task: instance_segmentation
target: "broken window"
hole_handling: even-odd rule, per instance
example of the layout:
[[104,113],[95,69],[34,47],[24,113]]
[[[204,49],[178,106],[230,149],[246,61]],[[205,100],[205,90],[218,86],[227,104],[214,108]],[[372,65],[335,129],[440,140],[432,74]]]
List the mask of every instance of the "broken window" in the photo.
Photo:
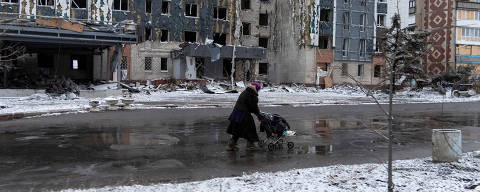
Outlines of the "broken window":
[[116,10],[120,10],[127,11],[128,9],[128,0],[114,0],[114,4],[113,9]]
[[268,38],[262,37],[260,37],[259,40],[259,46],[265,48],[269,47],[268,46]]
[[320,21],[327,22],[331,21],[330,20],[330,9],[321,9],[320,16]]
[[166,58],[161,58],[161,71],[163,72],[167,72],[168,70],[168,65],[167,63],[168,59]]
[[163,29],[161,30],[161,34],[160,41],[163,42],[168,42],[169,36],[168,30],[167,29]]
[[144,38],[145,36],[145,41],[150,41],[151,39],[152,29],[147,27],[145,29],[145,34]]
[[341,75],[344,76],[348,76],[348,63],[342,63],[342,68]]
[[351,1],[349,0],[344,0],[344,3],[347,4]]
[[375,65],[374,70],[374,77],[381,77],[382,67],[381,65]]
[[244,35],[248,35],[252,34],[250,32],[250,23],[242,22],[242,34]]
[[164,14],[169,14],[169,8],[170,4],[169,6],[169,1],[163,0],[162,2],[162,6],[161,13]]
[[349,44],[349,39],[344,39],[343,41],[342,52],[342,56],[348,56]]
[[350,21],[350,14],[349,12],[345,12],[343,15],[344,30],[345,29],[349,29]]
[[357,76],[361,77],[362,76],[364,75],[364,65],[362,64],[358,64],[357,69]]
[[84,55],[72,55],[71,57],[72,65],[72,69],[77,70],[82,70],[86,68],[86,56]]
[[195,59],[195,63],[196,73],[197,78],[200,78],[204,77],[205,71],[205,59],[200,57],[196,57]]
[[232,60],[230,59],[224,59],[223,62],[223,76],[225,77],[229,77],[231,74]]
[[3,0],[0,2],[13,3],[18,3],[18,0]]
[[259,74],[262,75],[268,75],[268,63],[259,63]]
[[241,9],[250,9],[250,0],[241,0]]
[[365,49],[366,47],[366,40],[364,39],[360,39],[360,44],[359,53],[360,57],[365,57],[366,53]]
[[195,43],[197,41],[196,37],[197,38],[196,32],[184,31],[184,41],[187,42]]
[[319,41],[318,45],[320,49],[328,49],[329,39],[329,37],[327,36],[321,36],[319,37]]
[[260,14],[259,17],[259,25],[262,26],[268,26],[268,14],[264,13],[265,14]]
[[227,19],[227,9],[222,7],[214,7],[214,19],[228,20]]
[[148,13],[152,13],[152,0],[147,0],[145,1],[146,3],[145,8],[145,12]]
[[197,5],[195,4],[186,4],[185,7],[185,16],[196,17],[197,17]]
[[152,57],[145,57],[144,62],[144,70],[147,71],[151,71],[152,69]]
[[54,0],[37,0],[37,5],[42,6],[53,6],[54,4]]
[[361,14],[360,17],[360,31],[364,31],[366,22],[366,14]]
[[72,8],[87,8],[87,0],[72,0]]
[[222,45],[226,45],[226,36],[227,36],[226,34],[218,33],[214,33],[213,38],[214,41],[212,42],[214,43]]
[[378,14],[377,17],[377,26],[382,27],[386,26],[385,25],[385,15],[382,14]]
[[128,57],[126,56],[122,56],[121,61],[121,67],[120,65],[121,70],[127,70],[128,68]]

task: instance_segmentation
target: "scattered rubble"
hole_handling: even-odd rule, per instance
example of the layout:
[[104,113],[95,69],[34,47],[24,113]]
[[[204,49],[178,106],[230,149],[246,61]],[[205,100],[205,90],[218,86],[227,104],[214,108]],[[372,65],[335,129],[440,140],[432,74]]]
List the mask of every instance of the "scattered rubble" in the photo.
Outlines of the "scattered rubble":
[[48,80],[46,91],[46,93],[54,95],[59,95],[73,93],[77,95],[79,94],[79,86],[74,82],[70,79],[62,76],[61,78],[56,78]]

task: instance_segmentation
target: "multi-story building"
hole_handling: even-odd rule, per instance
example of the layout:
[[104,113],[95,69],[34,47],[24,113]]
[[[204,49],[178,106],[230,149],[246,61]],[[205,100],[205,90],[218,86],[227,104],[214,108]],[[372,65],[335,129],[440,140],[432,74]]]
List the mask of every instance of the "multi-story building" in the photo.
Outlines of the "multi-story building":
[[360,1],[346,0],[315,0],[313,1],[277,1],[273,2],[267,1],[273,8],[270,13],[268,29],[270,34],[268,46],[268,80],[279,83],[303,83],[313,85],[323,85],[325,81],[324,76],[329,75],[335,83],[353,83],[351,76],[365,84],[374,84],[379,79],[373,77],[372,58],[374,41],[375,19],[375,1],[371,0]]
[[470,1],[456,1],[456,25],[455,32],[456,36],[455,41],[455,61],[454,66],[455,70],[458,66],[465,65],[474,65],[475,67],[474,74],[480,74],[480,7],[480,0],[472,0]]
[[476,69],[475,73],[478,73],[478,65],[480,62],[480,18],[479,14],[480,8],[480,1],[476,0],[426,0],[426,1],[416,1],[416,24],[418,29],[431,32],[430,39],[432,43],[432,50],[424,60],[424,70],[430,75],[435,75],[443,72],[454,71],[459,65],[475,65]]
[[[20,60],[18,64],[34,75],[41,73],[53,76],[64,76],[74,79],[87,81],[117,79],[138,81],[173,78],[184,79],[195,79],[199,76],[222,78],[229,75],[233,50],[231,21],[237,9],[231,0],[157,0],[40,0],[32,1],[22,0],[0,1],[0,31],[0,40],[24,43],[27,48],[28,55]],[[248,61],[254,64],[265,58],[266,52],[264,48],[243,46],[237,46],[235,50],[236,62],[242,63]]]

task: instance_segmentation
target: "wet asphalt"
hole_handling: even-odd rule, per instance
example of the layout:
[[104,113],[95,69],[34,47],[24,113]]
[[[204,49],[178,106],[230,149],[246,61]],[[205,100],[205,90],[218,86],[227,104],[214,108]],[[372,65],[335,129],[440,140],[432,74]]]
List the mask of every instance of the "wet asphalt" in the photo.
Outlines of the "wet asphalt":
[[[285,107],[262,108],[262,111],[279,114],[285,118],[298,135],[286,139],[295,143],[295,147],[290,150],[285,147],[271,151],[261,148],[254,151],[245,151],[245,140],[240,140],[238,152],[226,152],[225,147],[230,137],[225,132],[228,123],[227,118],[231,110],[226,108],[194,109],[166,109],[86,113],[6,121],[0,123],[0,191],[43,191],[73,188],[87,188],[111,185],[124,185],[195,181],[218,177],[238,176],[254,172],[269,172],[341,164],[378,163],[387,160],[386,118],[376,105],[337,105],[333,106],[299,107]],[[480,103],[451,103],[449,104],[409,104],[395,105],[394,159],[406,159],[431,156],[431,129],[455,128],[463,130],[463,152],[480,150]],[[259,137],[265,137],[264,133],[259,133]]]

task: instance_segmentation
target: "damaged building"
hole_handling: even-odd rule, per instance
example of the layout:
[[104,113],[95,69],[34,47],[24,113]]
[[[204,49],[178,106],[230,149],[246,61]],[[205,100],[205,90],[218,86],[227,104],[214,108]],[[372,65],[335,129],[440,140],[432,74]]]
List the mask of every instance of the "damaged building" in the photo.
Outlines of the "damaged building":
[[19,0],[0,1],[0,14],[2,18],[0,24],[1,40],[22,43],[26,48],[26,55],[15,61],[18,68],[31,77],[48,77],[63,76],[82,82],[105,80],[132,82],[149,80],[182,79],[192,80],[204,78],[219,79],[229,79],[233,75],[236,80],[259,80],[276,83],[300,83],[324,87],[328,85],[354,82],[351,77],[367,85],[374,85],[381,81],[381,73],[385,67],[383,58],[375,57],[378,28],[388,27],[388,16],[391,9],[389,1],[371,0],[240,0],[89,0],[39,0],[35,1]]
[[25,47],[25,54],[16,60],[10,61],[15,63],[15,67],[6,74],[12,86],[29,87],[40,86],[45,79],[59,77],[65,77],[82,82],[88,82],[97,79],[110,79],[115,68],[111,67],[111,54],[108,48],[118,45],[124,45],[137,42],[137,26],[134,21],[118,16],[123,14],[114,6],[117,1],[97,0],[88,1],[84,0],[40,0],[36,1],[18,0],[0,2],[0,41],[20,44]]
[[266,49],[259,47],[244,46],[239,43],[232,45],[232,24],[238,6],[227,0],[210,1],[192,0],[160,0],[156,1],[146,0],[62,0],[54,1],[46,0],[30,1],[24,0],[16,1],[0,1],[0,18],[1,41],[20,43],[26,47],[26,54],[14,62],[17,69],[21,69],[22,75],[28,75],[29,81],[36,82],[38,77],[52,78],[62,76],[81,82],[90,82],[98,80],[109,80],[138,81],[174,78],[179,79],[195,79],[206,77],[218,79],[227,78],[231,73],[232,59],[237,69],[235,75],[239,78],[256,78],[257,70],[253,70],[260,60],[266,57]]
[[131,46],[131,53],[133,66],[130,70],[129,80],[151,80],[171,78],[188,80],[201,78],[228,79],[232,70],[232,58],[235,57],[235,74],[236,80],[243,80],[246,76],[247,80],[254,79],[257,72],[244,66],[249,65],[254,66],[266,56],[266,50],[255,45],[243,46],[245,44],[235,44],[235,56],[233,46],[235,19],[235,15],[240,8],[233,1],[223,0],[212,1],[200,0],[164,0],[162,1],[146,1],[148,7],[153,7],[155,11],[148,9],[144,17],[139,17],[145,25],[142,29],[142,42]]

